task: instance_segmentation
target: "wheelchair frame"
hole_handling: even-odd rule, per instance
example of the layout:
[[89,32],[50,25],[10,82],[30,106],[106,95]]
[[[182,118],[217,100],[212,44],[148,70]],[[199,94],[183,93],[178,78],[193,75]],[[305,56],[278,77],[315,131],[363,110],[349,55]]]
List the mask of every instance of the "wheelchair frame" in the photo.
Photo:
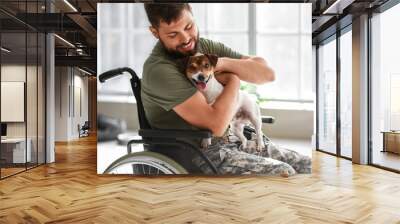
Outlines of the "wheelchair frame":
[[[99,75],[99,80],[102,84],[109,79],[121,75],[125,72],[128,72],[131,76],[130,82],[136,102],[140,128],[138,133],[143,139],[133,139],[128,142],[127,147],[128,154],[131,154],[131,144],[144,144],[144,151],[150,151],[154,152],[153,147],[176,146],[182,151],[188,154],[191,162],[194,154],[198,155],[209,167],[215,174],[219,174],[218,170],[205,154],[197,147],[187,142],[180,140],[181,139],[194,139],[211,138],[212,134],[210,131],[202,130],[197,131],[191,130],[161,129],[154,129],[150,126],[145,114],[141,98],[141,82],[134,70],[128,67],[124,67],[107,71]],[[255,130],[249,127],[245,127],[244,132],[245,136],[250,139]],[[273,123],[275,119],[269,116],[262,116],[262,123]],[[199,170],[199,167],[190,167],[186,164],[184,168],[188,170],[188,172],[194,170]],[[179,164],[182,164],[182,162],[173,157],[167,156]],[[163,155],[167,152],[163,153],[157,152]]]

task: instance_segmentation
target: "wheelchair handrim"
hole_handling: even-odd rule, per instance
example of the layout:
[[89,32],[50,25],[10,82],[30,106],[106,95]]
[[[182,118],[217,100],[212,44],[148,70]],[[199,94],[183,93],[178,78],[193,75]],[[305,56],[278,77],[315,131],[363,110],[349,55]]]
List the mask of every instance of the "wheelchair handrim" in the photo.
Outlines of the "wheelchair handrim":
[[[174,170],[172,170],[167,167],[157,163],[153,162],[146,162],[141,160],[139,161],[132,161],[123,163],[111,168],[108,172],[110,174],[120,174],[147,175],[154,174],[158,175],[165,174],[175,174]],[[128,171],[128,172],[121,171],[117,171],[122,169],[121,168],[130,169],[132,169],[132,172]],[[139,172],[135,172],[135,170],[140,170]],[[153,171],[155,170],[156,172]]]
[[[132,166],[132,173],[127,173],[130,174],[144,175],[148,174],[152,175],[157,174],[155,175],[170,174],[187,174],[187,171],[181,166],[171,159],[161,154],[147,151],[144,151],[126,155],[120,158],[111,164],[104,172],[104,174],[114,174],[112,173],[118,174],[115,170],[124,166]],[[134,173],[134,168],[143,169],[143,172]],[[151,172],[151,169],[155,169],[158,170],[157,173]],[[149,172],[145,172],[146,169],[149,169]],[[144,167],[147,166],[147,168]]]

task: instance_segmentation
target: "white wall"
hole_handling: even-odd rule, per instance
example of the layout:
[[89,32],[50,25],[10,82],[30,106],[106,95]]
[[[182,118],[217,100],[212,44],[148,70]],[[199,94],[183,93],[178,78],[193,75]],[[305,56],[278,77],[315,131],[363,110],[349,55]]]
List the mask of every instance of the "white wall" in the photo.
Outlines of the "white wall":
[[[293,139],[304,139],[311,140],[314,130],[314,112],[311,110],[296,110],[274,109],[262,109],[262,114],[265,115],[274,116],[276,120],[274,124],[263,124],[263,132],[270,137],[286,138]],[[128,129],[133,130],[137,130],[139,126],[138,123],[137,112],[135,103],[115,102],[98,102],[98,111],[100,113],[118,118],[123,119],[127,122]]]
[[311,110],[302,110],[280,109],[262,109],[262,115],[266,115],[275,117],[275,124],[263,124],[263,131],[267,136],[272,137],[284,138],[293,139],[305,139],[310,140],[314,132],[314,112]]
[[[44,83],[44,76],[41,66],[36,66],[21,64],[3,64],[1,67],[1,82],[20,82],[25,84],[26,96],[24,95],[21,104],[22,107],[16,108],[8,107],[2,104],[1,111],[9,113],[21,113],[23,118],[21,121],[15,122],[7,122],[7,137],[17,137],[19,138],[27,136],[30,143],[29,148],[31,149],[32,161],[36,162],[36,158],[38,158],[40,163],[44,163],[45,143],[44,137],[45,133],[44,126],[45,125],[44,106],[45,90],[43,89]],[[7,93],[2,88],[2,98],[8,98]],[[20,89],[18,94],[24,94],[24,89]],[[47,152],[52,152],[49,148]],[[26,120],[24,117],[26,111]]]
[[56,126],[55,137],[55,141],[67,141],[79,138],[78,128],[78,124],[82,126],[88,119],[88,78],[81,72],[75,68],[67,67],[56,67],[55,94],[55,120]]
[[73,84],[74,88],[72,99],[74,99],[73,105],[74,105],[72,109],[72,115],[73,119],[71,120],[72,124],[71,123],[72,131],[71,129],[72,138],[75,138],[79,136],[78,129],[78,123],[81,127],[83,125],[85,121],[88,121],[88,77],[86,76],[81,76],[82,73],[78,73],[78,75],[76,74],[77,70],[75,70],[74,80]]
[[[27,121],[17,122],[8,122],[7,133],[8,137],[24,137],[26,132],[25,127],[26,125],[28,129],[28,138],[33,132],[36,138],[37,122],[37,117],[36,110],[38,105],[37,104],[36,85],[37,80],[33,79],[32,74],[35,74],[36,78],[36,67],[32,66],[19,65],[15,64],[8,64],[6,65],[2,65],[1,70],[1,82],[24,82],[27,86],[26,90],[27,92],[27,106],[26,110],[27,114]],[[1,108],[1,110],[8,110],[11,108]],[[27,73],[28,83],[26,80],[26,71]],[[23,111],[24,113],[24,108],[21,108]],[[40,108],[43,105],[39,105]]]
[[68,111],[68,86],[69,82],[68,78],[70,78],[66,75],[68,72],[68,67],[56,67],[55,70],[55,140],[60,141],[68,139],[67,135],[68,129],[67,121]]
[[98,102],[97,105],[98,110],[98,114],[102,114],[106,115],[120,119],[125,120],[127,124],[127,128],[130,130],[136,130],[139,128],[138,117],[137,111],[135,103],[131,103],[111,102]]
[[[26,69],[30,70],[33,68],[29,66],[25,68],[25,65],[11,64],[7,64],[9,65],[2,65],[1,68],[1,81],[4,82],[22,82],[26,83]],[[26,125],[24,121],[20,122],[6,122],[8,123],[7,132],[8,137],[25,137],[25,127]],[[10,108],[1,108],[4,114],[4,110],[8,110]],[[24,114],[24,108],[22,108]],[[3,95],[2,98],[4,97]]]

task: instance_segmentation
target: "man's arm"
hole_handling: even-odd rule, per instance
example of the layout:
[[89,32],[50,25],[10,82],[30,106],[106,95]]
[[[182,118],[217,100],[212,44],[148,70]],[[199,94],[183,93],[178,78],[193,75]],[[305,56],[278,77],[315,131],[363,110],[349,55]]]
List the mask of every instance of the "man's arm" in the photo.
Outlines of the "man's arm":
[[217,66],[215,70],[222,72],[230,72],[235,74],[242,80],[251,83],[258,84],[262,84],[276,80],[275,79],[275,74],[273,70],[267,64],[265,60],[261,57],[256,57],[242,56],[242,59],[236,59],[225,57],[218,58]]
[[191,97],[182,103],[173,108],[174,111],[187,122],[194,126],[210,130],[214,136],[222,136],[228,126],[234,115],[234,111],[237,97],[240,84],[239,78],[235,75],[231,74],[227,74],[226,77],[219,77],[223,83],[225,78],[225,86],[223,91],[212,105],[207,104],[207,102],[203,94],[198,91]]

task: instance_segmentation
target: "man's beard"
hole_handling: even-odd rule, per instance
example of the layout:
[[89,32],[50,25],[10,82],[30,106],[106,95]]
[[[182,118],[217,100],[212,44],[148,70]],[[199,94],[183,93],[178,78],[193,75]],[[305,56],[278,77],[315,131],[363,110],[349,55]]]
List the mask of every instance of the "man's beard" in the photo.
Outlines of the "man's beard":
[[[195,42],[194,44],[194,48],[191,50],[184,53],[181,52],[174,49],[168,48],[166,46],[162,40],[160,38],[159,40],[161,44],[169,55],[172,57],[177,58],[181,58],[189,56],[192,56],[196,54],[198,49],[199,37],[199,31],[198,33],[195,41],[195,39],[189,40]],[[178,46],[181,47],[182,45]]]

